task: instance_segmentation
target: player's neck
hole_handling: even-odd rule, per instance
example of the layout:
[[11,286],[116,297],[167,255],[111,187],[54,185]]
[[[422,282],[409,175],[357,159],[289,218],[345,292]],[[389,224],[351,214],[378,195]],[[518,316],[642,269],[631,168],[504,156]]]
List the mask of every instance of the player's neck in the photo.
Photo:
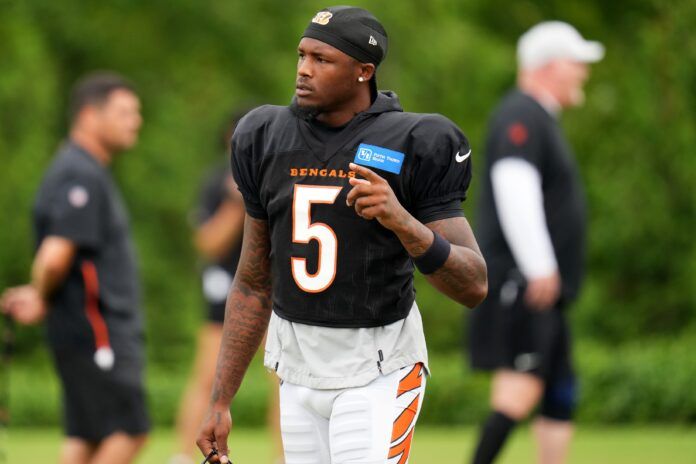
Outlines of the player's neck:
[[341,107],[334,110],[319,113],[316,118],[320,122],[325,125],[332,127],[339,127],[347,124],[359,113],[368,110],[372,104],[369,93],[361,93],[355,98],[351,100]]
[[107,166],[112,162],[112,154],[108,148],[99,140],[99,138],[90,133],[79,128],[73,128],[70,133],[70,139],[84,150],[101,164]]

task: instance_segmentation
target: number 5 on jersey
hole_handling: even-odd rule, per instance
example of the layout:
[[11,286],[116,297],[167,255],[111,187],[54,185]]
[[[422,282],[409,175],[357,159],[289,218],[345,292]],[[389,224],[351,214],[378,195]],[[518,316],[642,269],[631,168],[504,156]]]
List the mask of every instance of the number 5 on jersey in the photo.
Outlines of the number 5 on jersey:
[[300,289],[309,293],[318,293],[323,291],[331,285],[336,275],[337,261],[337,239],[333,230],[326,224],[317,222],[311,223],[311,204],[333,204],[343,187],[303,185],[296,184],[294,188],[292,218],[292,243],[308,244],[312,240],[317,240],[319,247],[317,272],[313,274],[308,273],[306,258],[296,257],[291,257],[291,266],[293,278]]

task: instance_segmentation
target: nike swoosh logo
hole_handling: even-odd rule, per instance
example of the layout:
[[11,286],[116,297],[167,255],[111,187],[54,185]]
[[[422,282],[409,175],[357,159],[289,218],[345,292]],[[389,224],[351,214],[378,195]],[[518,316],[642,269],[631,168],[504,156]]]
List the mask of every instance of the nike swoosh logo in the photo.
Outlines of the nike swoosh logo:
[[471,149],[465,154],[460,156],[459,152],[456,153],[455,158],[456,162],[460,163],[466,160],[471,154]]

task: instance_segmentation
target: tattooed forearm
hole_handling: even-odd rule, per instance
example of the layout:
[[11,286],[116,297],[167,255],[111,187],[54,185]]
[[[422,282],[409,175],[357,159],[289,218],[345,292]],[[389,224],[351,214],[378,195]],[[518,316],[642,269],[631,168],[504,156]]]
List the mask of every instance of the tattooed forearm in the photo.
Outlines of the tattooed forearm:
[[469,307],[474,307],[484,299],[487,293],[487,271],[485,262],[481,254],[472,231],[466,219],[461,217],[430,222],[426,226],[449,240],[452,245],[450,255],[443,267],[426,277],[429,282],[444,294]]
[[223,335],[218,360],[211,402],[228,405],[238,390],[250,362],[256,352],[267,329],[271,310],[270,239],[267,222],[255,219],[247,216],[245,221],[243,245],[238,268],[227,300]]
[[425,225],[407,214],[402,217],[394,231],[411,257],[418,257],[425,253],[433,242],[433,230],[451,242],[451,251],[449,257],[443,266],[432,274],[426,276],[427,280],[442,293],[455,300],[467,306],[472,307],[480,303],[487,293],[487,275],[485,262],[481,254],[471,229],[466,219],[462,217],[458,217],[435,221]]
[[400,240],[411,257],[417,257],[425,253],[433,241],[433,235],[427,227],[407,213],[399,222],[399,226],[395,231]]

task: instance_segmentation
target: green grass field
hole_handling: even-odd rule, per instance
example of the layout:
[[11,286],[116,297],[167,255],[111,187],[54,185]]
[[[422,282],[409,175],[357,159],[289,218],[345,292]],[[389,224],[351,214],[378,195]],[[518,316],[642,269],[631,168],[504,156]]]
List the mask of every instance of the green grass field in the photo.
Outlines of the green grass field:
[[[580,427],[572,448],[570,464],[652,464],[657,463],[696,464],[696,429],[661,427],[600,428]],[[476,432],[474,428],[443,428],[419,427],[416,434],[410,464],[457,464],[466,462],[474,442]],[[8,463],[35,462],[55,463],[61,433],[56,429],[16,429],[9,432]],[[237,464],[263,464],[270,463],[271,450],[266,432],[262,430],[236,430],[231,437],[230,443],[233,461]],[[521,429],[514,436],[513,440],[505,450],[499,464],[534,464],[534,449],[528,429]],[[170,430],[160,430],[154,433],[138,464],[165,464],[173,446],[173,436]]]

